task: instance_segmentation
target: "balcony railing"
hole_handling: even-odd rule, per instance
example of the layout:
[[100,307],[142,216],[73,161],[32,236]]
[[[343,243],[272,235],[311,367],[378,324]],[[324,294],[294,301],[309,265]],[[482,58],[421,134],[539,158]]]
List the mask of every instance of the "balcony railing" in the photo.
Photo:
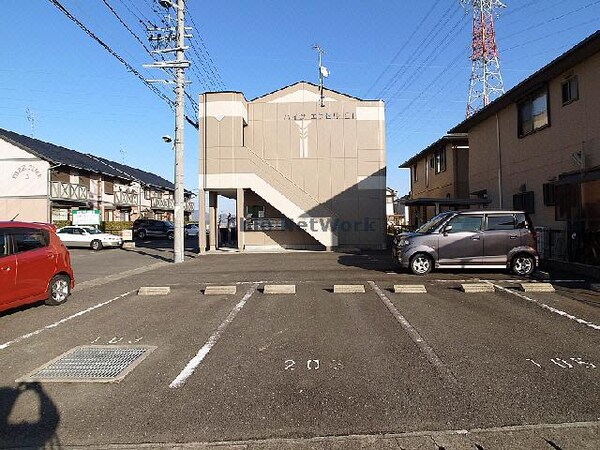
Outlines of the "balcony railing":
[[52,181],[51,184],[51,190],[50,195],[51,199],[70,200],[72,201],[87,202],[89,197],[89,189],[85,186],[76,184],[60,182],[61,181]]
[[119,191],[114,193],[114,204],[121,206],[134,206],[138,205],[138,195],[135,193],[131,193]]
[[[163,210],[170,211],[174,210],[175,203],[173,199],[151,198],[151,209],[158,209]],[[184,211],[191,212],[195,210],[195,205],[193,201],[189,201],[185,203]]]

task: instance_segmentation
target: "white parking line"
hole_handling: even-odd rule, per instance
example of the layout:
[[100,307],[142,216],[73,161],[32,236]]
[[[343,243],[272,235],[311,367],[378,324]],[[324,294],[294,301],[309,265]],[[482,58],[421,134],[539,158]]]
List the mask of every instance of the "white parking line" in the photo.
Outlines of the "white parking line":
[[593,323],[577,317],[566,312],[553,307],[515,291],[510,289],[505,288],[490,282],[487,283],[491,284],[501,291],[509,293],[520,298],[528,301],[533,303],[542,308],[554,313],[575,321],[596,330],[600,330],[600,326]]
[[429,361],[438,371],[444,378],[452,384],[456,384],[457,380],[455,376],[429,345],[424,340],[419,333],[401,313],[396,308],[383,291],[372,281],[368,281],[369,284],[378,295],[384,304],[419,348],[425,355]]
[[258,284],[254,283],[248,290],[240,302],[236,304],[225,319],[197,353],[175,379],[170,383],[169,388],[177,388],[182,387],[190,376],[191,376],[219,339],[221,335],[226,328],[235,318],[239,312],[244,306],[248,300],[256,291]]
[[136,291],[132,290],[106,301],[81,311],[77,313],[60,320],[52,324],[16,338],[3,344],[0,344],[0,350],[6,349],[6,348],[19,342],[39,334],[49,329],[55,328],[62,324],[75,318],[79,317],[105,305],[109,304]]

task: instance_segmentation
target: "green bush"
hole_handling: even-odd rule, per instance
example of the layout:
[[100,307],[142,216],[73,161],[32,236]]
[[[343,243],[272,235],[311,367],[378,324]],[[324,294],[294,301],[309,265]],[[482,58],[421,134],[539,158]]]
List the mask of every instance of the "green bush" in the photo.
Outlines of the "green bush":
[[129,221],[106,221],[102,223],[101,228],[104,232],[110,233],[114,233],[118,234],[121,230],[128,230],[133,228],[133,222]]

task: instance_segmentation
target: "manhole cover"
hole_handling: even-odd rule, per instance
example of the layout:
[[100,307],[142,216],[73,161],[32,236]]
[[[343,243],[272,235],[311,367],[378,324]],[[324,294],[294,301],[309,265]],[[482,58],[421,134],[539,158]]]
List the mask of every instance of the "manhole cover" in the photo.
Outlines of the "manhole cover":
[[117,382],[121,380],[157,347],[147,346],[81,346],[70,350],[55,359],[35,370],[25,377],[15,381],[18,382],[31,382],[35,381],[54,382]]

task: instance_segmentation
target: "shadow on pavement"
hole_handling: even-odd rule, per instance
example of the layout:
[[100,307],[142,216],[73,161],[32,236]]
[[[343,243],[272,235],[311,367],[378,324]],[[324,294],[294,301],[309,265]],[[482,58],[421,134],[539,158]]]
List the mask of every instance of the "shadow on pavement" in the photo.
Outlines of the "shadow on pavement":
[[[47,448],[58,449],[62,447],[56,431],[60,422],[60,415],[55,404],[45,391],[40,383],[20,383],[16,388],[6,387],[0,388],[0,446],[25,446],[37,448]],[[24,395],[28,396],[27,401],[32,401],[27,393],[31,393],[37,397],[37,418],[31,421],[23,420],[18,417],[23,411],[16,411],[15,407],[20,397]],[[14,423],[8,420],[14,409],[17,413],[17,419]],[[27,404],[26,408],[31,408],[31,404]]]
[[[173,252],[174,246],[173,241],[162,239],[145,239],[147,240],[135,239],[135,248],[129,248],[125,250],[145,256],[148,256],[162,261],[169,262],[173,262]],[[198,247],[195,238],[187,238],[185,244],[184,249],[186,257],[195,257],[198,252]]]
[[399,266],[392,261],[391,251],[386,250],[384,251],[376,251],[355,253],[341,254],[338,258],[338,263],[345,266],[355,267],[363,269],[384,272],[396,272],[400,271]]

